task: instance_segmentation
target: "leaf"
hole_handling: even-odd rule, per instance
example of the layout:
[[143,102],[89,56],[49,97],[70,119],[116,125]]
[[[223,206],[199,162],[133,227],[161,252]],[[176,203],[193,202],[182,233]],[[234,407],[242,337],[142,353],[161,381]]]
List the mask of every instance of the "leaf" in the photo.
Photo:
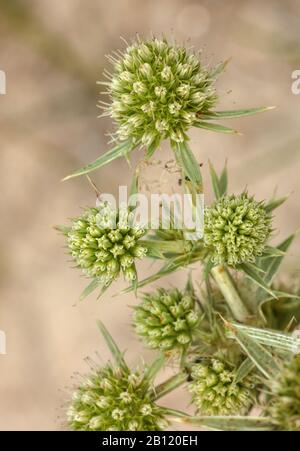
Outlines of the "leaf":
[[157,400],[164,396],[175,389],[180,386],[187,381],[187,375],[185,372],[181,372],[173,376],[164,382],[155,387],[153,393],[153,400]]
[[170,240],[161,241],[163,240],[141,240],[140,243],[148,249],[147,255],[151,257],[153,256],[158,257],[159,255],[162,259],[166,258],[163,253],[172,254],[176,254],[181,255],[186,252],[186,242],[183,240],[172,241]]
[[111,162],[117,158],[126,155],[133,150],[133,143],[129,140],[124,141],[118,144],[113,148],[108,151],[93,162],[82,168],[78,170],[72,174],[64,178],[63,181],[86,174],[98,169]]
[[127,370],[128,370],[128,367],[124,359],[123,354],[119,349],[117,345],[108,331],[104,325],[99,319],[97,323],[99,329],[102,335],[105,340],[107,345],[110,350],[112,355],[119,366]]
[[209,159],[209,166],[210,174],[212,185],[216,199],[219,199],[221,196],[221,191],[220,182],[217,174],[215,170],[213,165]]
[[[176,411],[172,412],[170,409],[169,415],[175,416],[171,419],[174,421],[185,424],[190,424],[205,427],[216,430],[227,431],[268,431],[274,429],[274,425],[270,418],[266,417],[224,416],[187,416],[183,417],[179,411],[176,416]],[[168,414],[168,411],[164,411]]]
[[222,196],[226,194],[227,193],[228,181],[227,164],[227,162],[226,161],[223,170],[219,179],[220,191],[220,195]]
[[244,351],[256,366],[266,378],[270,379],[277,376],[280,368],[275,359],[270,352],[265,349],[262,345],[258,343],[242,330],[232,323],[225,322],[225,324],[236,340]]
[[[269,287],[264,278],[263,278],[248,264],[244,263],[239,265],[239,266],[249,278],[261,288],[269,294],[274,298],[276,299],[276,296],[273,290]],[[279,259],[278,257],[275,258]]]
[[146,380],[148,384],[151,384],[154,379],[159,371],[160,371],[165,364],[165,358],[163,354],[161,354],[147,369],[145,372],[144,376],[144,380]]
[[263,345],[272,347],[276,349],[295,353],[299,348],[299,340],[295,337],[287,333],[280,332],[267,329],[262,329],[243,325],[239,324],[234,324],[234,327],[242,331],[248,335],[252,339]]
[[210,74],[210,78],[216,79],[225,69],[230,60],[230,58],[222,62],[218,63],[211,71]]
[[209,159],[209,167],[211,180],[216,199],[218,199],[222,197],[227,191],[227,185],[228,181],[227,174],[227,170],[226,163],[220,177],[218,177],[218,176],[213,165]]
[[70,233],[71,227],[66,226],[62,225],[57,225],[53,227],[55,228],[54,229],[59,232],[63,234],[64,235],[68,235],[69,231]]
[[277,107],[271,106],[267,107],[261,107],[245,109],[235,110],[215,111],[209,112],[203,115],[203,117],[201,114],[201,119],[203,118],[207,120],[212,119],[226,119],[237,118],[254,115],[260,113],[272,110]]
[[194,155],[186,142],[178,143],[174,149],[176,157],[178,163],[182,169],[184,174],[188,177],[195,187],[197,192],[202,192],[202,178],[199,165]]
[[255,366],[252,360],[248,357],[242,362],[242,363],[238,369],[236,374],[235,381],[237,383],[241,382],[241,381],[249,375],[255,367]]
[[267,213],[270,213],[277,208],[283,204],[289,197],[290,196],[285,196],[280,198],[271,200],[270,202],[265,205],[265,209]]
[[203,121],[198,121],[193,124],[195,127],[205,129],[211,131],[220,133],[233,134],[240,134],[237,130],[221,125]]
[[80,296],[80,301],[84,300],[87,296],[88,296],[96,289],[100,286],[102,285],[102,281],[100,279],[96,278],[95,277],[83,291]]
[[[282,257],[272,257],[263,264],[262,266],[265,271],[265,274],[264,279],[267,284],[271,283],[279,268],[283,260],[284,256],[280,256]],[[279,250],[286,253],[291,245],[295,237],[295,234],[292,234],[280,244],[275,248]]]

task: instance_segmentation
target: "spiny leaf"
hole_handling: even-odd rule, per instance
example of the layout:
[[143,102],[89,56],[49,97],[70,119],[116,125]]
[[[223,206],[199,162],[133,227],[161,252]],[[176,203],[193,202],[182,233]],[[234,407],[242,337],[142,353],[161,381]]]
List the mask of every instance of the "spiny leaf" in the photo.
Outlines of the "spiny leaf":
[[273,106],[270,106],[268,107],[261,107],[245,109],[236,110],[218,111],[213,111],[205,114],[200,118],[207,119],[224,119],[237,118],[254,115],[260,113],[268,111],[273,109],[277,107]]
[[157,400],[172,391],[186,382],[188,376],[186,372],[181,372],[173,376],[164,382],[155,387],[153,391],[153,400]]
[[100,286],[102,285],[102,281],[100,279],[96,278],[95,277],[83,291],[80,296],[80,301],[84,300],[87,296],[88,296],[96,289]]
[[202,192],[202,178],[199,165],[193,153],[186,142],[182,143],[178,143],[174,149],[176,158],[183,171],[185,176],[187,176],[194,185],[196,192]]
[[265,209],[267,213],[270,213],[277,208],[283,204],[289,197],[290,196],[285,196],[280,198],[271,200],[270,202],[265,205]]
[[242,362],[242,363],[238,369],[236,374],[235,381],[237,383],[241,382],[244,379],[250,374],[255,367],[255,366],[252,360],[248,357]]
[[228,59],[224,61],[217,64],[210,73],[210,77],[215,79],[224,71],[230,60],[230,58],[228,58]]
[[237,130],[221,125],[203,121],[198,121],[193,124],[195,127],[205,129],[211,131],[220,133],[233,134],[240,134]]
[[133,150],[133,146],[131,140],[127,140],[121,143],[120,143],[113,148],[108,151],[93,162],[82,168],[78,170],[72,174],[64,178],[63,181],[86,174],[98,169],[111,162],[117,158],[122,156],[126,156],[130,152]]
[[[264,269],[265,273],[264,279],[267,284],[271,283],[279,268],[283,260],[284,256],[280,256],[282,257],[270,257],[270,259],[269,260],[265,260],[261,266]],[[295,237],[295,234],[292,234],[280,244],[275,248],[285,253],[286,253],[291,245]]]
[[246,326],[239,324],[234,324],[234,328],[235,327],[245,333],[254,340],[263,345],[272,347],[273,348],[289,352],[296,352],[299,347],[299,340],[295,337],[287,333],[283,333],[283,332]]
[[112,355],[119,366],[127,370],[128,370],[128,367],[124,359],[123,354],[120,350],[110,334],[104,325],[99,319],[97,322],[98,327],[110,350]]
[[225,322],[225,324],[232,335],[237,341],[245,352],[255,365],[262,373],[266,378],[270,379],[273,377],[278,375],[280,368],[275,359],[270,352],[265,349],[262,345],[258,343],[247,334],[235,325],[234,324]]
[[173,420],[182,424],[188,424],[200,426],[205,427],[211,429],[223,431],[266,431],[274,429],[274,425],[270,418],[257,417],[231,416],[187,416],[183,417],[180,411],[177,416],[175,410],[173,413],[171,409],[169,414],[174,416]]
[[222,196],[226,194],[227,193],[228,181],[227,164],[227,162],[225,162],[225,164],[220,177],[219,177],[220,195]]
[[163,354],[161,354],[147,369],[144,375],[144,379],[148,382],[148,384],[152,383],[152,382],[158,373],[162,368],[165,364],[165,358]]
[[[276,296],[274,292],[268,285],[265,281],[264,278],[259,275],[249,264],[244,263],[239,265],[239,266],[250,279],[274,298],[276,299]],[[279,258],[276,257],[278,260]]]
[[216,199],[218,199],[221,197],[221,193],[220,182],[217,174],[215,170],[213,165],[209,159],[209,166],[210,174],[212,185]]

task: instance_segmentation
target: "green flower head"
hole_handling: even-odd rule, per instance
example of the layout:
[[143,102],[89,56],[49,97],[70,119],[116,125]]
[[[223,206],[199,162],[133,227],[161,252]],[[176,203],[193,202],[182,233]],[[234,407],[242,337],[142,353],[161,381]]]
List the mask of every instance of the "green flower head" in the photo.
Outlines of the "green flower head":
[[189,390],[192,396],[192,401],[201,415],[217,416],[232,415],[240,415],[246,413],[254,403],[255,395],[250,375],[242,381],[237,383],[235,382],[236,372],[231,366],[222,359],[217,357],[194,365],[191,372],[192,381],[189,385]]
[[297,354],[290,363],[285,366],[277,379],[271,385],[271,389],[272,395],[270,407],[266,410],[279,430],[288,431],[300,431],[300,354]]
[[186,141],[186,133],[196,120],[198,114],[205,113],[216,104],[217,98],[213,84],[215,80],[210,71],[201,64],[196,55],[177,45],[171,45],[164,39],[153,38],[147,41],[139,40],[127,48],[125,52],[117,59],[113,58],[114,71],[108,84],[108,91],[112,103],[104,106],[104,115],[110,115],[115,121],[117,125],[117,136],[119,140],[131,139],[134,144],[156,149],[162,139],[168,138],[175,143]]
[[148,347],[165,351],[181,350],[190,345],[195,334],[200,318],[200,316],[195,307],[195,299],[193,295],[187,292],[183,293],[176,289],[166,290],[162,288],[151,294],[145,294],[141,304],[135,308],[134,317],[134,324],[136,332],[144,341]]
[[82,384],[73,394],[71,404],[67,412],[67,418],[69,426],[74,430],[87,431],[156,431],[163,430],[169,425],[164,416],[163,410],[152,401],[150,388],[142,373],[138,371],[134,372],[122,367],[113,367],[109,365],[101,369],[94,370],[92,374],[85,378]]
[[127,209],[114,210],[107,202],[101,202],[97,208],[90,208],[86,209],[82,216],[73,220],[71,228],[66,232],[67,240],[67,246],[74,260],[87,276],[100,279],[104,285],[109,285],[122,271],[126,280],[131,281],[136,279],[135,259],[142,258],[146,255],[147,250],[139,240],[146,233],[144,229],[138,227],[133,224],[133,218]]
[[255,262],[256,257],[261,256],[271,232],[271,217],[266,210],[264,203],[256,201],[246,193],[237,196],[233,195],[226,195],[219,199],[210,207],[206,208],[205,214],[204,239],[204,244],[210,248],[212,260],[218,264],[225,263],[229,265],[234,266],[240,263],[251,262]]

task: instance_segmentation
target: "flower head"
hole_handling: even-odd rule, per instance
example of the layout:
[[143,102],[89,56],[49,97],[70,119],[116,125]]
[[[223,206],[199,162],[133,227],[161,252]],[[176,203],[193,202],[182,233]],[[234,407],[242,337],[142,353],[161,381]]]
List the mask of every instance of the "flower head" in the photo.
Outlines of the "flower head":
[[176,289],[166,290],[162,288],[151,294],[145,294],[143,299],[140,305],[136,307],[134,315],[134,325],[138,334],[150,348],[157,349],[164,351],[179,350],[184,348],[191,344],[195,332],[200,319],[200,315],[195,308],[195,298],[190,292],[182,293]]
[[270,407],[266,409],[268,414],[269,414],[274,422],[280,430],[289,431],[300,431],[300,354],[297,354],[290,363],[285,366],[277,379],[271,385],[272,397]]
[[204,243],[211,249],[212,259],[214,262],[219,264],[226,263],[232,266],[245,262],[254,262],[257,256],[261,256],[271,232],[271,218],[265,208],[264,203],[255,201],[253,197],[249,197],[247,192],[237,196],[233,195],[226,195],[215,202],[212,206],[207,208],[205,212]]
[[143,258],[146,254],[147,250],[139,240],[145,233],[145,230],[138,227],[132,224],[132,218],[127,209],[115,211],[107,202],[101,202],[97,208],[88,208],[81,217],[73,219],[72,225],[67,234],[67,246],[77,266],[81,268],[86,275],[93,278],[98,278],[103,281],[104,285],[109,285],[122,271],[126,280],[133,281],[136,277],[135,258]]
[[111,99],[111,105],[104,106],[105,114],[109,114],[115,121],[117,125],[117,135],[120,140],[131,139],[137,145],[156,148],[162,139],[168,138],[173,142],[183,142],[186,138],[186,132],[195,122],[197,114],[206,112],[215,105],[217,98],[214,86],[214,78],[208,69],[202,66],[196,55],[177,45],[171,45],[164,39],[153,38],[147,41],[139,40],[127,48],[125,52],[117,61],[113,58],[114,72],[109,83],[108,89]]
[[216,357],[209,360],[193,365],[191,373],[192,381],[189,385],[189,390],[192,395],[192,401],[201,415],[214,415],[218,416],[231,415],[239,415],[247,412],[254,402],[254,392],[252,388],[252,383],[250,375],[242,381],[237,383],[235,380],[236,376],[236,371],[227,363],[222,359]]
[[163,410],[152,401],[147,380],[143,377],[143,373],[137,371],[132,373],[126,368],[107,366],[95,371],[86,378],[73,394],[71,404],[67,412],[68,423],[72,430],[91,431],[157,431],[165,429],[169,424],[164,416]]

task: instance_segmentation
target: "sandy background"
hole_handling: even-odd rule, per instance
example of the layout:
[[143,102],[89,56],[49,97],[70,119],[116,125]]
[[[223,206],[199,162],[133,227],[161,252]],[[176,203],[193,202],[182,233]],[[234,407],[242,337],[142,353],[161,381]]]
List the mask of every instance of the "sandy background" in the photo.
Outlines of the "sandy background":
[[[130,329],[130,306],[136,302],[133,296],[112,297],[124,284],[118,282],[99,302],[93,295],[80,305],[75,305],[86,282],[66,261],[62,239],[51,227],[80,212],[80,207],[94,203],[94,195],[85,179],[78,179],[65,183],[60,183],[62,177],[98,156],[106,147],[106,133],[112,129],[110,121],[97,119],[98,87],[95,82],[100,79],[103,69],[110,66],[104,55],[123,46],[120,36],[130,39],[136,32],[146,37],[151,32],[175,36],[179,42],[189,40],[196,48],[203,49],[204,59],[214,64],[231,56],[231,62],[218,83],[218,91],[221,97],[220,108],[253,107],[263,105],[277,105],[277,110],[264,115],[232,121],[232,125],[243,132],[243,136],[226,136],[199,130],[193,130],[191,146],[204,166],[203,170],[207,180],[207,159],[211,158],[219,169],[228,157],[232,191],[241,191],[247,183],[250,191],[260,198],[270,197],[276,185],[281,196],[292,191],[288,204],[278,211],[276,222],[278,239],[300,226],[300,208],[298,196],[300,188],[300,131],[299,127],[300,97],[291,94],[291,72],[300,68],[299,35],[300,4],[295,0],[243,1],[197,0],[91,0],[84,2],[76,0],[28,1],[2,0],[0,8],[0,68],[7,74],[7,94],[0,96],[1,159],[0,170],[1,199],[0,268],[0,328],[7,334],[7,356],[0,356],[0,430],[45,430],[61,428],[63,411],[61,406],[66,398],[73,371],[86,369],[83,358],[98,351],[104,362],[109,355],[95,326],[95,319],[101,318],[127,353],[128,361],[134,365],[142,357],[149,360],[152,354],[143,350]],[[129,183],[131,173],[125,161],[119,160],[95,174],[93,178],[103,191],[116,193],[118,184]],[[299,239],[285,264],[286,271],[299,271]],[[163,402],[177,408],[186,408],[187,400],[182,390]],[[141,277],[151,272],[148,262],[140,265]],[[176,275],[176,284],[184,285],[185,275]],[[160,156],[168,159],[168,149],[164,148]],[[165,286],[175,281],[173,277],[163,281]]]

